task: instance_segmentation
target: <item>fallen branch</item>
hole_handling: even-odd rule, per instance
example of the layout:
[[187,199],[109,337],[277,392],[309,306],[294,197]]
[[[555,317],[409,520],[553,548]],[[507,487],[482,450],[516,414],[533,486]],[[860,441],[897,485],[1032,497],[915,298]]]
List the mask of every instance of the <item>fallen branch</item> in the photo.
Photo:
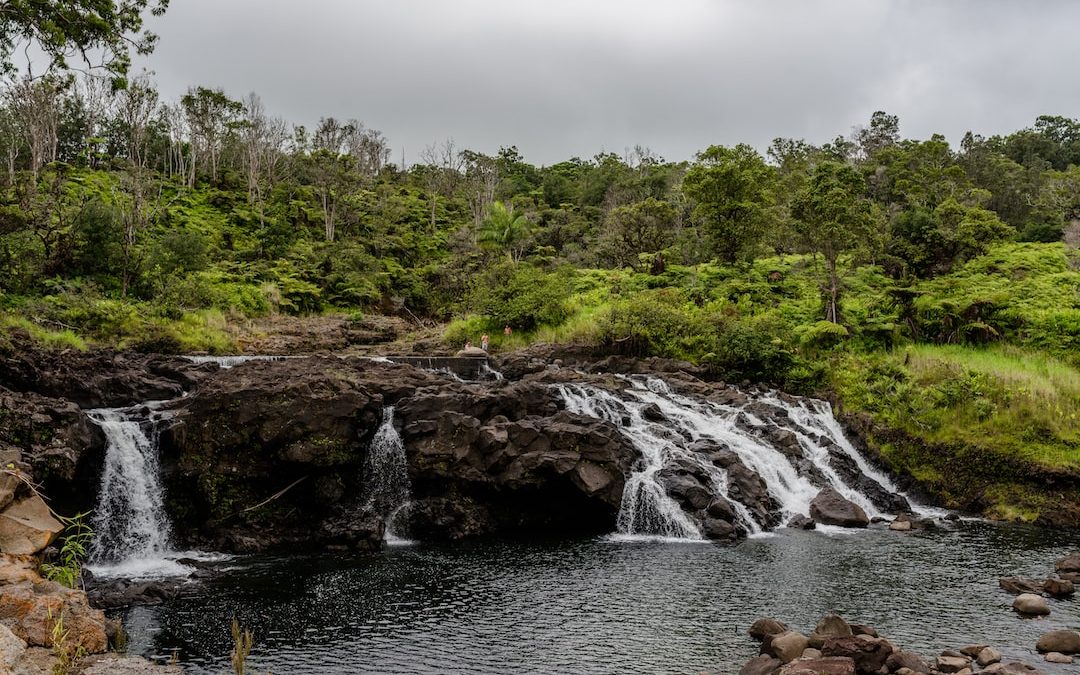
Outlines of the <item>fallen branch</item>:
[[292,488],[307,478],[307,476],[303,476],[278,492],[274,494],[265,500],[253,506],[247,507],[238,513],[245,513],[254,510],[263,506],[274,500],[279,498]]

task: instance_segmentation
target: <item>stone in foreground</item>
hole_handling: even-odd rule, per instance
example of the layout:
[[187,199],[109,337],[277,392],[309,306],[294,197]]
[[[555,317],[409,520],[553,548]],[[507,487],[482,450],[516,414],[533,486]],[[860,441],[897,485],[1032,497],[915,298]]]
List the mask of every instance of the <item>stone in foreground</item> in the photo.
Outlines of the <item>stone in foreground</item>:
[[1062,629],[1051,631],[1042,635],[1037,642],[1036,648],[1040,653],[1057,652],[1065,654],[1080,654],[1080,632],[1073,630]]
[[0,515],[0,552],[19,555],[33,554],[45,549],[63,529],[63,525],[53,517],[47,505],[37,494],[12,502]]
[[1046,599],[1041,596],[1030,593],[1023,593],[1015,598],[1012,606],[1015,611],[1023,615],[1031,616],[1050,615],[1050,609]]
[[810,516],[819,523],[844,527],[867,527],[870,521],[864,510],[860,507],[842,496],[835,489],[827,488],[820,491],[810,504]]

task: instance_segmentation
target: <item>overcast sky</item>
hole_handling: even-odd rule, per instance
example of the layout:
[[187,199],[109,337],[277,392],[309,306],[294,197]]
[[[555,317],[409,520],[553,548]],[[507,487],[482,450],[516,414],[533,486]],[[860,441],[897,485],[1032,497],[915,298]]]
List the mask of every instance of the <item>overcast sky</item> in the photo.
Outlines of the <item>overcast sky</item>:
[[688,159],[708,145],[748,142],[762,150],[778,135],[822,143],[865,122],[879,108],[899,116],[903,136],[922,138],[941,132],[955,142],[969,129],[988,135],[1029,126],[1040,113],[1080,118],[1080,2],[969,0],[934,1],[872,0],[385,0],[172,0],[166,16],[149,21],[161,38],[157,52],[139,63],[154,71],[164,97],[176,98],[190,85],[221,87],[236,99],[256,91],[272,114],[310,125],[323,116],[358,119],[388,135],[398,162],[403,149],[410,163],[425,145],[451,137],[461,146],[493,154],[500,146],[516,145],[530,162],[544,164],[642,145],[670,160]]

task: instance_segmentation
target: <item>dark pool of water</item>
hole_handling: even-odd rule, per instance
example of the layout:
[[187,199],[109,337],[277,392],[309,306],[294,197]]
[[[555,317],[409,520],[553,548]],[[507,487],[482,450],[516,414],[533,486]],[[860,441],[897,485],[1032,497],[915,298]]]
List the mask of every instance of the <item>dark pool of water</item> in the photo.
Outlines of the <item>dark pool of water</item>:
[[544,673],[735,673],[757,650],[745,631],[756,617],[769,614],[808,632],[822,614],[834,610],[850,620],[872,624],[887,637],[926,656],[974,642],[993,643],[1010,658],[1024,660],[1052,672],[1077,672],[1049,667],[1033,651],[1038,635],[1055,628],[1080,626],[1080,601],[1051,601],[1051,617],[1025,620],[1010,611],[1012,596],[998,589],[997,578],[1004,575],[1045,576],[1057,558],[1080,547],[1078,534],[965,522],[952,530],[904,534],[882,531],[837,534],[791,531],[730,545],[611,541],[603,539],[543,541],[479,541],[452,545],[396,547],[379,554],[236,559],[228,563],[233,569],[221,578],[193,587],[168,605],[131,609],[124,617],[133,652],[165,660],[176,650],[189,673],[227,672],[232,617],[254,630],[255,646],[249,663],[257,673]]

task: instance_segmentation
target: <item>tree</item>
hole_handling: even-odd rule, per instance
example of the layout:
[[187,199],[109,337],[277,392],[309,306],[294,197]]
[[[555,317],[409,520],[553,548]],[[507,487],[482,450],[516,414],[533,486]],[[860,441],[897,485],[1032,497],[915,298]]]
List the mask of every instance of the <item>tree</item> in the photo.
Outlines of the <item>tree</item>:
[[616,265],[637,267],[641,263],[640,258],[642,254],[655,253],[662,267],[661,251],[674,243],[677,234],[676,229],[678,214],[677,209],[668,202],[650,197],[640,202],[615,208],[610,211],[605,222],[606,229],[602,238],[605,248]]
[[170,0],[1,0],[0,5],[0,72],[11,73],[16,69],[11,56],[18,50],[37,48],[50,60],[50,67],[67,68],[69,59],[79,57],[89,68],[102,68],[114,75],[117,88],[121,87],[130,64],[130,48],[134,48],[138,54],[149,54],[155,46],[156,36],[148,31],[136,36],[143,26],[143,13],[148,7],[154,16],[164,14]]
[[233,124],[244,111],[242,104],[229,98],[221,89],[210,89],[203,87],[196,87],[188,90],[181,100],[191,138],[191,156],[189,185],[194,187],[198,162],[200,158],[209,164],[211,181],[216,181],[220,157],[226,135],[231,129]]
[[879,151],[897,144],[900,140],[899,131],[899,116],[889,115],[882,111],[875,111],[872,116],[869,127],[860,128],[856,130],[855,137],[863,156],[868,159],[874,157]]
[[520,259],[522,251],[521,244],[528,234],[529,222],[525,215],[516,213],[502,202],[494,202],[491,206],[487,217],[483,222],[479,238],[482,245],[506,251],[511,261],[516,261]]
[[816,166],[805,188],[796,199],[793,208],[797,230],[810,250],[823,256],[826,268],[826,279],[823,288],[826,320],[839,324],[839,305],[841,289],[841,277],[838,265],[839,257],[871,242],[881,221],[880,214],[871,201],[864,197],[866,183],[858,171],[849,165],[827,160]]
[[687,171],[683,184],[685,194],[697,202],[692,214],[711,236],[717,256],[730,263],[750,255],[762,240],[767,220],[765,212],[772,201],[772,188],[776,178],[775,169],[766,164],[761,155],[749,145],[741,144],[733,148],[713,146],[698,154],[696,163]]

